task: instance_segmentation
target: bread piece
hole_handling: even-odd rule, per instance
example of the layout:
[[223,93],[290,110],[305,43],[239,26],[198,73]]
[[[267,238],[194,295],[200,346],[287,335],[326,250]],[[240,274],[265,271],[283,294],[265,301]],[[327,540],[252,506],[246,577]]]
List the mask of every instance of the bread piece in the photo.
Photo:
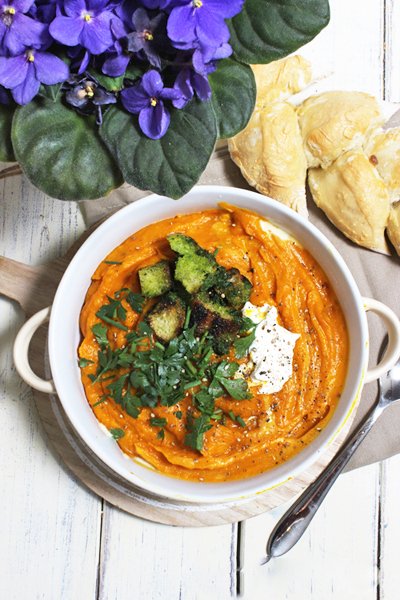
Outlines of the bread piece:
[[390,240],[395,248],[396,252],[400,255],[400,201],[391,206],[387,229],[388,236]]
[[291,95],[297,93],[307,86],[312,81],[312,71],[310,62],[298,55],[294,55],[265,65],[252,65],[252,69],[255,77],[257,88],[256,108],[261,108],[272,102],[286,99]]
[[309,167],[321,167],[326,168],[345,152],[363,147],[368,132],[384,123],[378,102],[374,97],[362,92],[332,91],[324,93],[311,97],[301,104],[298,109],[299,123],[304,141],[305,150]]
[[348,238],[360,245],[382,253],[389,254],[385,236],[385,230],[389,215],[390,206],[389,195],[385,184],[374,167],[362,151],[345,153],[334,163],[326,169],[314,168],[309,170],[308,182],[315,202],[325,213],[335,226],[339,228]]
[[377,169],[380,175],[385,182],[388,188],[390,199],[394,201],[400,200],[400,128],[396,128],[390,130],[378,132],[376,135],[373,135],[367,144],[365,150],[370,161]]
[[290,104],[283,102],[278,102],[266,106],[263,110],[256,109],[252,116],[250,121],[246,128],[228,141],[231,157],[240,168],[243,175],[248,182],[260,192],[282,202],[302,215],[307,217],[305,186],[307,165],[295,109]]

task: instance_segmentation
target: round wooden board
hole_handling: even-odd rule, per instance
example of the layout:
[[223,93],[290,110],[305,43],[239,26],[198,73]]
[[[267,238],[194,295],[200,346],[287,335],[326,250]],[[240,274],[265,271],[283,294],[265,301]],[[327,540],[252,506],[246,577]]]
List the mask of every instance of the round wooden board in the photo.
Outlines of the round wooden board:
[[[96,494],[111,504],[135,516],[165,524],[179,526],[207,526],[218,525],[240,521],[269,510],[292,499],[315,479],[332,458],[347,435],[356,411],[351,414],[342,430],[326,450],[311,467],[301,474],[279,486],[249,499],[223,504],[199,504],[171,501],[144,492],[125,481],[113,472],[93,454],[78,436],[66,415],[57,396],[50,396],[34,391],[35,403],[47,435],[61,459],[76,477],[80,481]],[[28,316],[51,303],[57,284],[79,243],[65,257],[48,264],[37,267],[33,267],[0,257],[0,293],[18,302]],[[45,363],[47,332],[43,327],[35,336],[31,344],[30,359],[33,370],[43,376],[46,370]]]

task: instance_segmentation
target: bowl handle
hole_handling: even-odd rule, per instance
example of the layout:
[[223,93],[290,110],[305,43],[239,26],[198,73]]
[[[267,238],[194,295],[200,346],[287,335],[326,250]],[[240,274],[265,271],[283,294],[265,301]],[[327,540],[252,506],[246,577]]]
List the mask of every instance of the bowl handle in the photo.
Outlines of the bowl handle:
[[396,314],[385,304],[374,299],[363,297],[364,308],[366,312],[371,311],[375,313],[382,318],[387,329],[388,337],[388,345],[383,357],[377,366],[368,369],[365,378],[365,383],[371,382],[377,379],[382,375],[389,371],[396,363],[400,356],[400,321]]
[[49,320],[51,307],[47,307],[34,314],[22,327],[18,333],[14,343],[13,352],[14,363],[18,373],[25,382],[33,388],[41,392],[50,394],[56,392],[54,384],[52,380],[45,380],[37,376],[33,371],[29,363],[28,353],[31,340],[37,329],[43,324]]

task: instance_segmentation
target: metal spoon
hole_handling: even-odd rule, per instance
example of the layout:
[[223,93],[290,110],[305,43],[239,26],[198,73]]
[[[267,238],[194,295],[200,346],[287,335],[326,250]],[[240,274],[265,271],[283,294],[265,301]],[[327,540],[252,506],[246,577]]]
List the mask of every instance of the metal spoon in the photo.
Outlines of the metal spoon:
[[266,548],[266,557],[264,564],[272,558],[281,556],[287,552],[297,543],[304,533],[321,505],[325,497],[335,481],[383,411],[391,404],[400,399],[400,359],[392,369],[379,379],[379,397],[341,449],[313,483],[308,487],[281,518],[270,535]]

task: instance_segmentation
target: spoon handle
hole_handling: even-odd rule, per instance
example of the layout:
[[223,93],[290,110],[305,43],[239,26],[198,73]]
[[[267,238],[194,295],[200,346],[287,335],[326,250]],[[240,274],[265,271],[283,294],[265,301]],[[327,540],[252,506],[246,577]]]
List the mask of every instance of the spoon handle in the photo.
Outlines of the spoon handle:
[[279,557],[291,549],[298,541],[304,533],[323,501],[328,492],[346,465],[381,413],[383,409],[379,404],[374,404],[337,454],[317,478],[301,495],[281,518],[270,535],[267,545],[267,561],[272,557]]

